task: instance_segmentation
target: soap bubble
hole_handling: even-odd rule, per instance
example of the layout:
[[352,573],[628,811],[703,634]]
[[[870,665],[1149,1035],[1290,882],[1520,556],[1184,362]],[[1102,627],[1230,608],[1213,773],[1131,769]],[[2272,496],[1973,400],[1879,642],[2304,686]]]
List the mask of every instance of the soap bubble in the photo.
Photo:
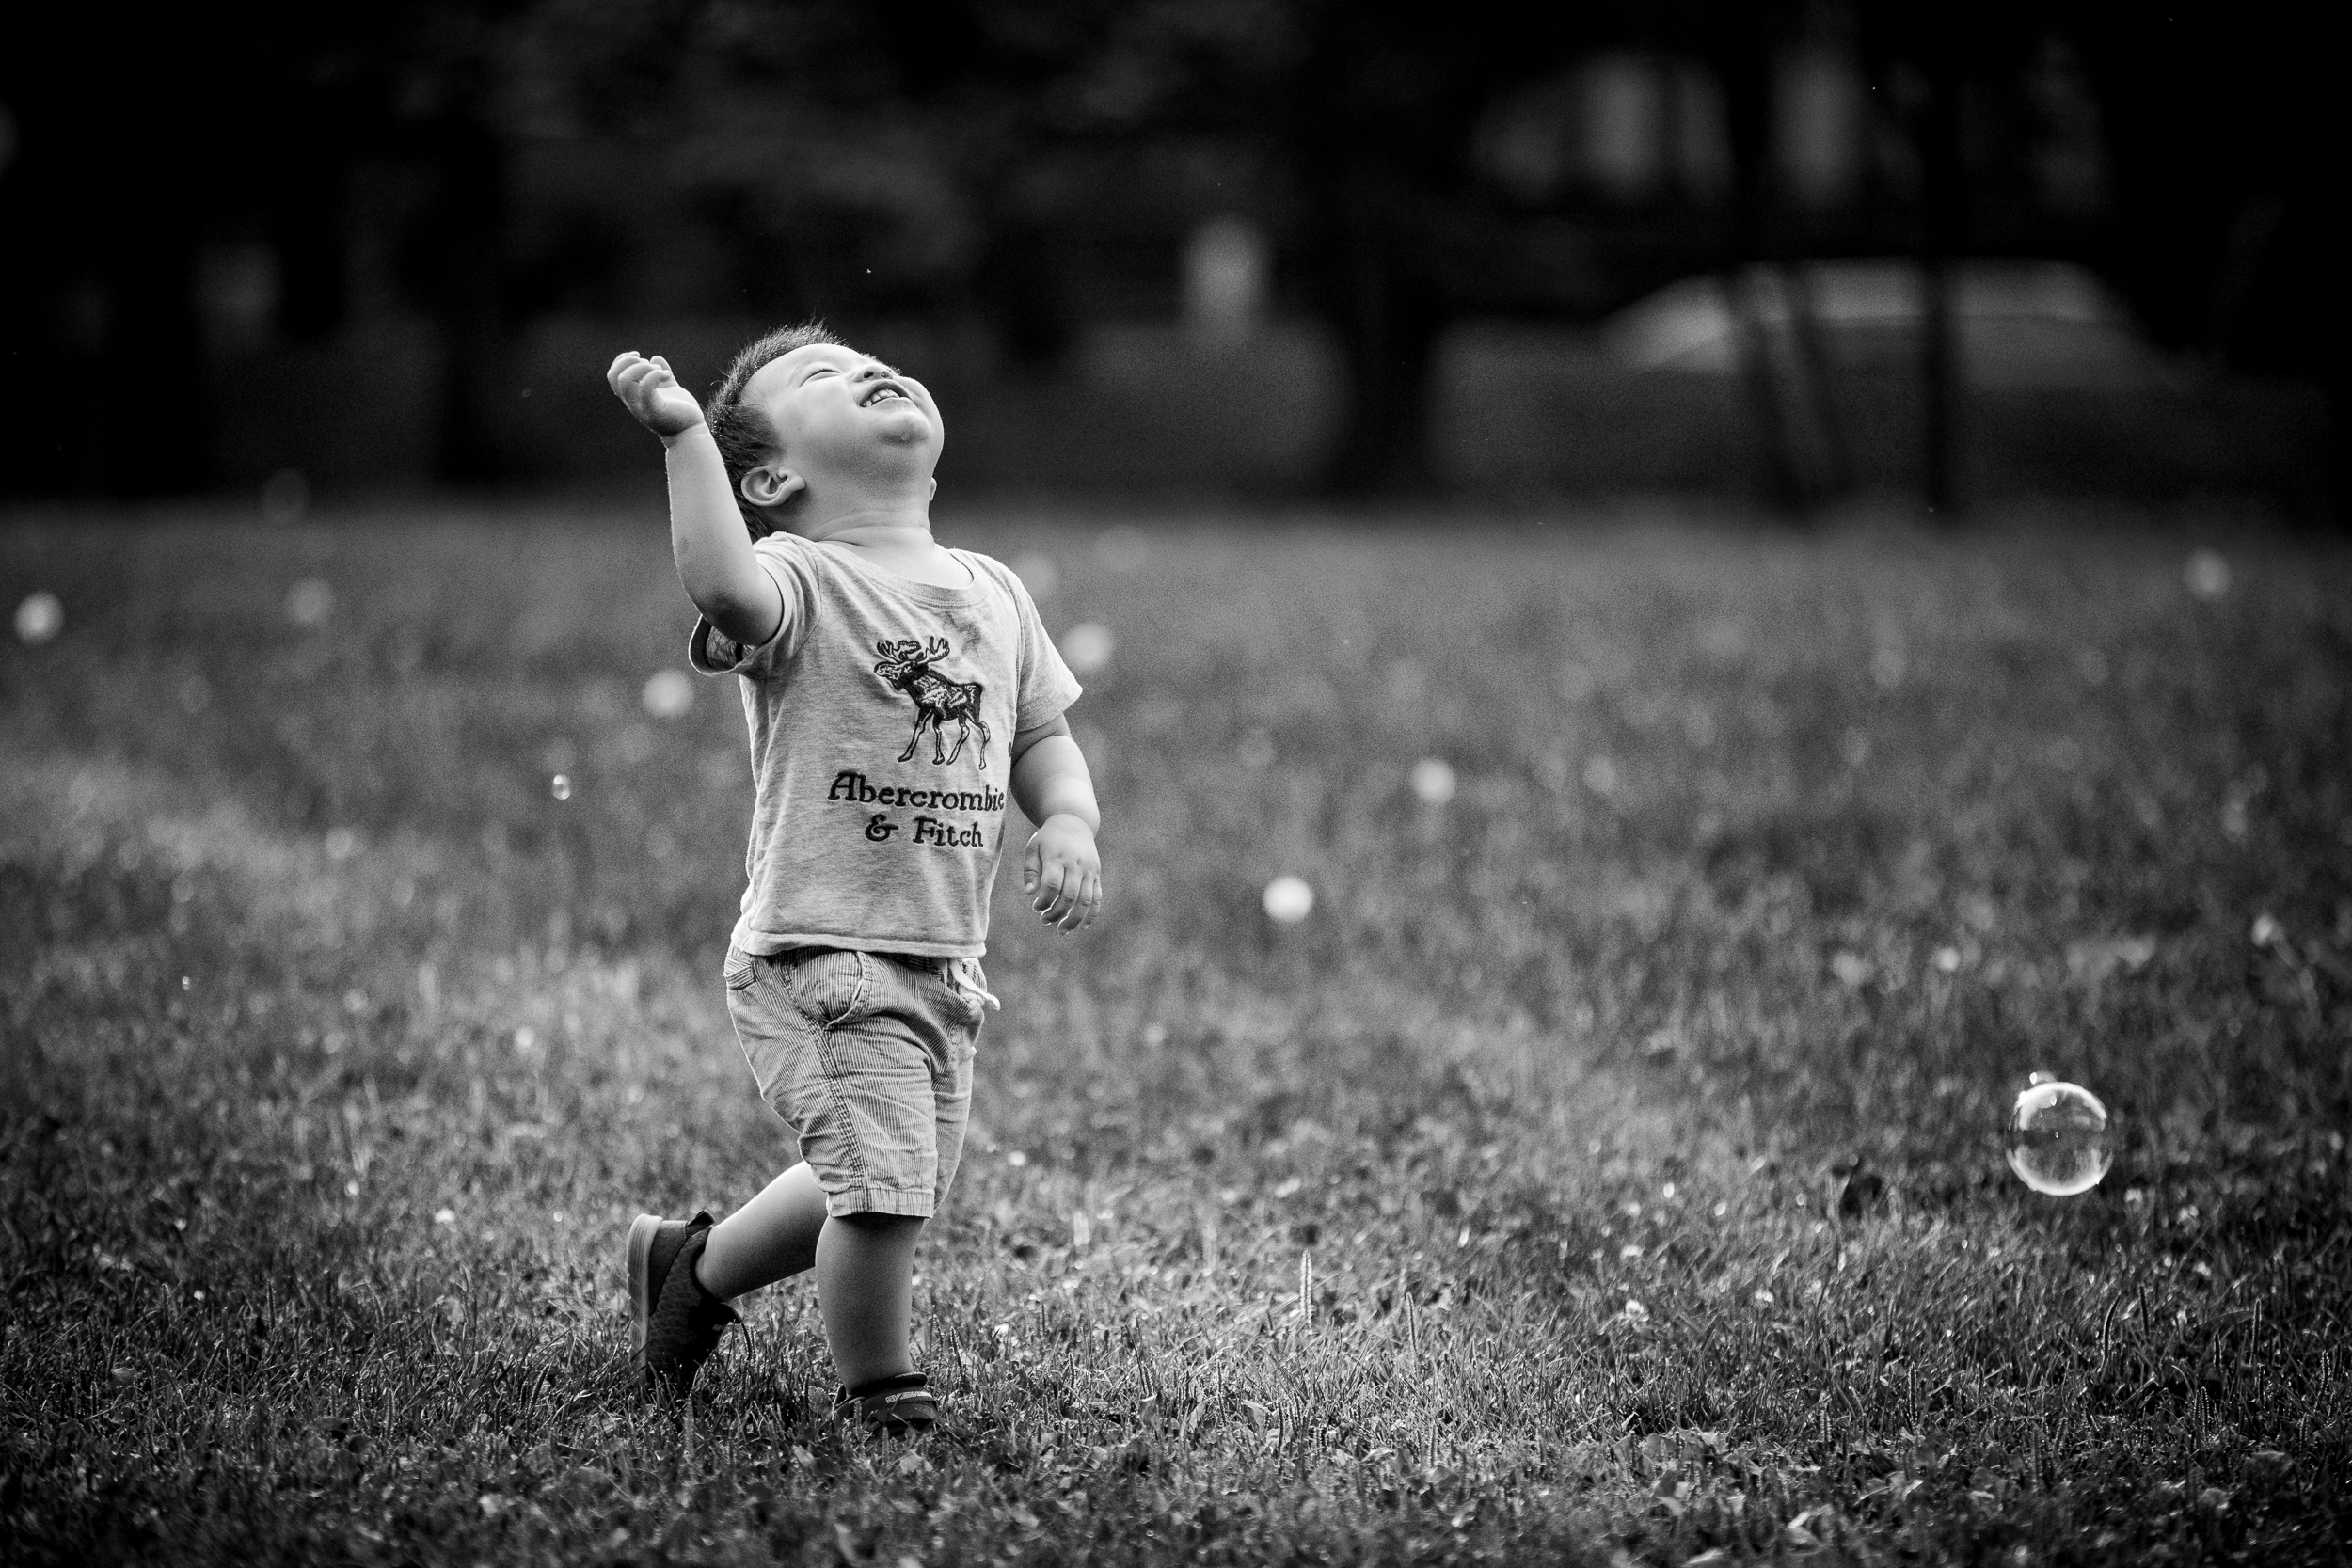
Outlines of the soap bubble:
[[1098,560],[1111,571],[1124,573],[1136,570],[1147,562],[1150,551],[1149,542],[1141,531],[1130,525],[1115,525],[1104,530],[1097,538],[1095,547]]
[[572,782],[567,774],[558,773],[552,776],[550,783],[550,791],[553,798],[560,801],[568,800],[572,792]]
[[1282,875],[1267,883],[1263,895],[1263,906],[1267,916],[1279,924],[1293,925],[1304,920],[1311,911],[1314,901],[1313,889],[1302,879],[1293,875]]
[[1082,675],[1093,673],[1107,665],[1114,651],[1115,640],[1109,628],[1099,623],[1086,622],[1072,627],[1061,640],[1061,654],[1072,671]]
[[2005,1132],[2006,1155],[2011,1169],[2034,1191],[2050,1196],[2070,1196],[2084,1193],[2100,1181],[2112,1164],[2106,1109],[2088,1089],[2037,1072],[2026,1089],[2019,1094]]
[[1410,787],[1420,800],[1430,805],[1443,805],[1452,800],[1456,792],[1457,779],[1454,768],[1444,759],[1433,756],[1421,759],[1414,764],[1410,772]]
[[326,622],[334,611],[335,596],[329,584],[314,577],[300,579],[289,587],[282,608],[288,620],[294,625],[306,627],[316,626]]
[[289,467],[274,472],[261,488],[260,504],[264,519],[272,525],[286,526],[299,521],[307,511],[310,499],[310,487],[306,476],[299,469]]
[[695,698],[693,683],[685,673],[673,668],[659,671],[647,678],[642,690],[641,701],[645,711],[656,718],[672,719],[682,717],[692,707]]
[[42,590],[27,595],[19,603],[14,615],[14,630],[20,641],[29,646],[50,641],[63,629],[64,607],[56,594]]
[[1030,551],[1016,557],[1009,564],[1034,600],[1052,597],[1059,584],[1057,564],[1052,557],[1041,552]]
[[2192,595],[2204,600],[2217,600],[2228,594],[2232,585],[2232,570],[2226,559],[2211,548],[2200,548],[2191,554],[2184,569],[2184,578]]

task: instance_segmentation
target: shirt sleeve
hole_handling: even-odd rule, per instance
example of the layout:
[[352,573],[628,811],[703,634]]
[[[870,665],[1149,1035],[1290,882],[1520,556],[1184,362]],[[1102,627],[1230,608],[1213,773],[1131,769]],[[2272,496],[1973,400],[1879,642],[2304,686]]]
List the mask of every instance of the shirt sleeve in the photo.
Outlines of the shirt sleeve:
[[765,547],[767,540],[755,546],[755,559],[779,588],[783,612],[775,634],[764,644],[747,647],[723,635],[705,617],[699,617],[689,641],[690,665],[703,674],[769,675],[789,659],[798,647],[812,612],[814,597],[805,571],[796,557],[782,549]]
[[1084,691],[1046,632],[1031,595],[1015,573],[992,561],[1014,602],[1019,621],[1017,661],[1016,732],[1025,732],[1051,721],[1066,710]]

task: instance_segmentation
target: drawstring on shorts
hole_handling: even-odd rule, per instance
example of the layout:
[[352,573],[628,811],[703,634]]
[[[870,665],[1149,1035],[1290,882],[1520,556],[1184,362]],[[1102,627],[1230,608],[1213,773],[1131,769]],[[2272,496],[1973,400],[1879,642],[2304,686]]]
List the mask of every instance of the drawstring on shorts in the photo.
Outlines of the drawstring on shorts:
[[987,990],[985,976],[977,958],[953,958],[945,960],[941,971],[943,978],[951,990],[990,1008],[1002,1011],[1001,1001]]

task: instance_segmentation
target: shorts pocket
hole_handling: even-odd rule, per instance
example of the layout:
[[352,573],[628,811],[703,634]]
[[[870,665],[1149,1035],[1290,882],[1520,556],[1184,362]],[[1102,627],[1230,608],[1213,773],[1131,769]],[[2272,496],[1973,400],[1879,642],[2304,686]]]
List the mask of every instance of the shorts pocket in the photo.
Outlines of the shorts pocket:
[[808,952],[792,963],[786,976],[786,990],[796,1006],[821,1028],[834,1028],[859,1018],[872,1002],[872,976],[867,957],[856,951],[820,949]]
[[729,991],[746,990],[756,978],[756,958],[738,947],[730,945],[726,956],[723,981]]

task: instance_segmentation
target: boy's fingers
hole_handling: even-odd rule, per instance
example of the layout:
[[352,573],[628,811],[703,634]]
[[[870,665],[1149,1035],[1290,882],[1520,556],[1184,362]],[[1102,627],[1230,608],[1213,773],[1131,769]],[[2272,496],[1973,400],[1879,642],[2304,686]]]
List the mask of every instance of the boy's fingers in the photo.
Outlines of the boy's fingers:
[[1085,926],[1091,917],[1090,877],[1083,874],[1072,877],[1065,889],[1065,895],[1059,908],[1057,923],[1064,931],[1073,931]]

